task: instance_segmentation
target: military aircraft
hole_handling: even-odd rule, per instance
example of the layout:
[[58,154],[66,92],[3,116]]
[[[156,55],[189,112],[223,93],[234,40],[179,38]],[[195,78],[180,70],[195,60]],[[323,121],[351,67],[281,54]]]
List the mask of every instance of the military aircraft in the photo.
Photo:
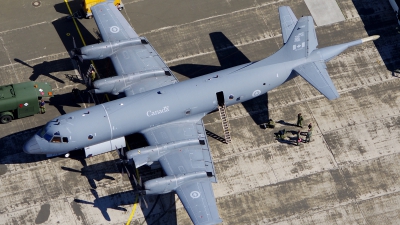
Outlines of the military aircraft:
[[369,37],[343,44],[317,49],[318,44],[312,16],[305,16],[297,19],[289,7],[283,5],[279,10],[284,46],[270,57],[191,79],[180,83],[168,67],[145,37],[139,37],[115,6],[109,3],[100,3],[91,8],[101,35],[103,42],[72,50],[73,54],[83,60],[94,60],[110,57],[118,76],[98,80],[94,82],[94,93],[110,93],[116,95],[123,93],[126,97],[60,116],[50,121],[24,145],[24,152],[31,154],[64,154],[70,151],[85,148],[86,156],[104,153],[124,145],[123,137],[133,133],[141,133],[147,139],[149,146],[128,151],[125,156],[138,167],[159,161],[167,176],[144,182],[143,194],[161,194],[173,191],[177,193],[194,224],[216,224],[222,222],[218,212],[211,182],[217,182],[213,163],[202,118],[209,113],[218,110],[223,111],[225,107],[252,99],[300,75],[330,100],[338,98],[339,94],[328,74],[325,63],[333,58],[349,47],[369,41],[376,40],[379,36]]

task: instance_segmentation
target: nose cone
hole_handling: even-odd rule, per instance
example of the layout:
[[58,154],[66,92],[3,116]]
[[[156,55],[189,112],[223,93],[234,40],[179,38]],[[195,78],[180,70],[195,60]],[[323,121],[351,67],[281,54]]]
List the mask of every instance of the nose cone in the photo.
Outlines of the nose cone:
[[41,150],[37,140],[36,135],[35,135],[26,142],[23,147],[23,151],[28,154],[40,154],[41,152]]

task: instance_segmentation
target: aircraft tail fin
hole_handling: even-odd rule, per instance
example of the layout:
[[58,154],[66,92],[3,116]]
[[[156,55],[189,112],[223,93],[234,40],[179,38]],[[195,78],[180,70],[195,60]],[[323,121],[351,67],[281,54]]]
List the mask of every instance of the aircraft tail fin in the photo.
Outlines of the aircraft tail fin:
[[281,54],[285,55],[285,59],[289,61],[307,57],[315,50],[318,44],[314,26],[313,18],[310,16],[301,17],[299,20],[295,19],[294,15],[290,8],[286,6],[279,8],[280,15],[283,40],[285,44],[281,50]]
[[286,6],[282,6],[278,8],[279,12],[281,26],[283,41],[284,45],[287,42],[297,22],[298,21],[290,7]]

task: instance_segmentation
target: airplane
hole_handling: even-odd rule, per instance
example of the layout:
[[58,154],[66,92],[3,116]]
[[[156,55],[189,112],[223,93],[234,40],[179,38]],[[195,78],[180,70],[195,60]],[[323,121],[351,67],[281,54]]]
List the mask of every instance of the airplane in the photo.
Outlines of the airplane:
[[305,16],[297,19],[289,6],[279,7],[283,45],[277,52],[267,58],[255,62],[251,62],[184,81],[179,82],[168,67],[145,37],[139,37],[119,11],[111,3],[100,3],[91,8],[103,42],[75,49],[71,53],[82,60],[92,60],[110,58],[118,76],[98,80],[93,83],[95,93],[125,94],[125,97],[56,117],[48,123],[23,145],[24,152],[30,154],[66,154],[70,151],[85,148],[86,157],[101,154],[124,146],[124,136],[135,133],[141,133],[147,140],[149,146],[131,150],[126,152],[126,158],[133,161],[136,167],[159,162],[167,176],[144,182],[142,194],[159,194],[176,192],[194,224],[217,224],[223,222],[219,215],[211,183],[217,180],[202,118],[208,114],[232,105],[244,102],[266,93],[270,90],[300,75],[329,100],[338,98],[339,94],[329,76],[326,63],[349,47],[375,40],[380,36],[373,36],[346,43],[318,49],[318,44],[312,16]]

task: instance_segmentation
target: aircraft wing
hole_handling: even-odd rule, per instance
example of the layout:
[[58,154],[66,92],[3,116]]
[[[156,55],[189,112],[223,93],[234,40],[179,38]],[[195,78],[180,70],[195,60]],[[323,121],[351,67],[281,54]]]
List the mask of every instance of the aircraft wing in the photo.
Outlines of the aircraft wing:
[[171,152],[161,157],[159,161],[163,169],[168,176],[173,175],[185,174],[195,172],[203,172],[207,173],[207,178],[192,180],[181,185],[175,190],[189,215],[194,224],[217,224],[222,222],[219,216],[212,187],[211,182],[216,182],[215,172],[202,119],[202,115],[189,118],[154,127],[146,130],[142,132],[150,145],[158,145],[172,142],[197,139],[199,140],[198,145],[194,145],[181,148]]
[[326,69],[326,66],[324,62],[320,61],[321,62],[314,62],[301,65],[293,69],[307,81],[322,94],[327,98],[331,100],[335,99],[339,97],[339,94],[336,89]]
[[118,41],[122,42],[128,40],[136,39],[140,40],[139,44],[133,44],[116,50],[110,57],[118,76],[129,76],[129,79],[125,79],[121,81],[124,85],[123,91],[128,96],[179,82],[157,52],[145,37],[139,37],[123,16],[113,4],[114,3],[100,3],[91,8],[94,17],[100,32],[102,38],[104,42],[113,42]]

